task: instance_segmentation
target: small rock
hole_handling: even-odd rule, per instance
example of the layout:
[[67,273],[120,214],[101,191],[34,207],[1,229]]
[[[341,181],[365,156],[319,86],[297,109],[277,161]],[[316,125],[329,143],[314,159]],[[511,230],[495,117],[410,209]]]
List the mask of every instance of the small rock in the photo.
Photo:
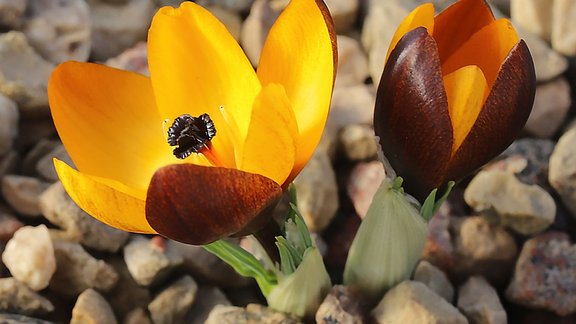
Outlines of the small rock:
[[482,277],[471,277],[459,288],[458,301],[458,307],[473,324],[479,324],[483,323],[488,324],[507,324],[507,315],[500,301],[496,290]]
[[350,287],[339,285],[332,287],[332,288],[319,307],[315,316],[316,323],[323,324],[341,323],[358,324],[364,323],[363,307],[361,304],[361,297],[359,292]]
[[6,175],[2,180],[2,193],[5,199],[12,208],[24,216],[37,217],[41,215],[41,211],[39,205],[39,195],[50,185],[35,178],[16,175]]
[[14,217],[11,212],[7,207],[0,205],[0,243],[5,244],[11,239],[16,231],[24,225],[24,224]]
[[48,103],[47,90],[48,80],[55,66],[46,61],[38,55],[28,43],[25,35],[20,32],[12,31],[0,35],[0,93],[15,101],[18,105],[22,114],[29,116],[45,116],[48,112]]
[[548,179],[551,186],[557,191],[566,207],[571,211],[572,215],[576,218],[576,151],[574,144],[576,141],[576,127],[572,127],[561,136],[550,158],[549,173],[549,177]]
[[454,246],[452,240],[452,234],[450,233],[451,209],[449,203],[445,202],[439,210],[430,221],[428,225],[428,234],[423,253],[422,258],[439,267],[445,272],[452,273],[454,270]]
[[2,179],[6,174],[15,173],[17,172],[20,166],[20,157],[19,155],[16,151],[12,150],[7,153],[1,156],[0,157],[0,179]]
[[326,5],[328,8],[332,17],[336,31],[336,33],[342,33],[348,30],[353,26],[356,21],[358,15],[359,5],[359,0],[326,0]]
[[225,25],[228,31],[233,37],[237,42],[240,38],[242,25],[242,20],[240,16],[237,12],[221,7],[217,5],[210,5],[205,8],[211,13],[221,22]]
[[86,61],[90,53],[90,19],[88,6],[84,0],[60,0],[58,1],[29,1],[26,13],[26,19],[22,30],[26,35],[31,44],[39,54],[52,63],[57,64],[70,60],[81,61]]
[[46,314],[54,310],[53,304],[48,300],[15,279],[13,278],[0,278],[0,313],[17,313],[17,314],[33,316]]
[[298,324],[302,323],[301,320],[295,317],[284,313],[278,312],[264,306],[257,304],[249,304],[245,309],[240,307],[218,305],[211,311],[209,316],[205,323],[206,324],[224,324],[247,323],[251,323],[274,324],[278,323],[287,324]]
[[55,169],[53,159],[56,158],[66,163],[71,166],[75,166],[63,145],[58,145],[58,146],[38,160],[36,166],[36,170],[37,174],[48,181],[53,182],[58,181],[58,176]]
[[124,248],[124,258],[128,268],[132,276],[138,284],[145,286],[155,285],[166,278],[174,268],[182,264],[183,260],[182,256],[165,244],[164,239],[160,237],[155,237],[151,240],[141,236],[134,236]]
[[345,154],[350,161],[359,161],[371,159],[377,156],[378,147],[373,128],[370,126],[354,124],[344,127],[340,134],[340,141]]
[[[515,141],[500,155],[505,158],[501,170],[514,173],[519,180],[526,184],[536,184],[544,187],[548,187],[548,170],[549,160],[555,145],[553,141],[545,139],[524,138]],[[522,164],[522,167],[517,168],[511,165],[506,166],[506,164]]]
[[91,56],[96,60],[103,61],[107,59],[118,55],[127,49],[146,38],[147,31],[153,16],[156,10],[153,0],[130,0],[123,4],[113,4],[104,2],[100,0],[88,0],[87,2],[90,8],[92,27],[92,49]]
[[552,8],[552,17],[551,26],[552,30],[551,41],[553,48],[560,53],[567,56],[576,56],[576,33],[573,31],[576,30],[576,20],[572,18],[576,17],[576,3],[572,0],[555,0],[552,6],[550,6],[549,1],[546,2],[547,6]]
[[536,80],[539,82],[549,81],[564,73],[568,68],[568,60],[563,56],[551,49],[547,42],[542,39],[537,35],[530,32],[526,32],[519,27],[518,32],[520,38],[525,40],[528,46],[533,59],[536,75]]
[[8,98],[1,94],[0,95],[0,156],[8,152],[12,148],[12,144],[18,133],[18,127],[19,113],[18,108],[14,102]]
[[0,0],[0,26],[12,28],[16,28],[20,26],[27,4],[28,0]]
[[242,47],[253,66],[257,66],[258,64],[261,52],[269,31],[271,27],[279,16],[280,12],[271,8],[269,0],[255,0],[251,6],[250,13],[242,25],[240,40]]
[[[216,5],[229,10],[239,12],[244,12],[249,10],[254,0],[197,0],[197,2],[204,6],[212,5]],[[175,1],[171,0],[169,1]]]
[[38,161],[49,154],[58,147],[61,143],[55,140],[40,139],[40,140],[36,142],[34,146],[25,156],[22,162],[21,170],[23,175],[33,176],[37,176],[37,167]]
[[55,291],[63,295],[75,296],[87,289],[92,288],[102,291],[107,291],[113,288],[118,280],[118,275],[112,267],[103,261],[96,259],[86,252],[79,244],[63,241],[54,241],[54,247],[57,265],[57,269],[50,283],[50,288]]
[[117,56],[112,58],[108,59],[105,64],[111,67],[123,70],[132,71],[144,75],[149,76],[148,57],[147,42],[139,42],[134,46],[126,50]]
[[189,276],[185,276],[176,281],[157,295],[154,299],[148,306],[152,319],[155,324],[162,324],[179,323],[183,321],[187,313],[191,308],[195,300],[198,287],[195,281]]
[[506,282],[511,274],[518,251],[513,237],[501,227],[492,226],[484,217],[476,216],[463,218],[460,222],[455,222],[455,264],[453,270],[459,278],[465,278],[471,275],[482,275],[492,282],[499,284]]
[[72,315],[71,324],[80,324],[84,323],[99,324],[116,324],[117,322],[113,312],[109,304],[99,293],[92,289],[88,289],[80,294],[72,311]]
[[558,78],[556,80],[543,84],[537,86],[534,104],[529,118],[525,126],[525,130],[538,137],[545,138],[551,138],[558,130],[563,123],[571,105],[570,85],[565,78]]
[[21,119],[19,126],[19,134],[15,142],[15,147],[20,150],[28,150],[36,145],[40,141],[46,141],[47,138],[56,137],[57,135],[55,126],[51,118],[29,118],[25,119]]
[[377,323],[385,323],[390,324],[399,323],[427,323],[431,324],[436,323],[468,323],[465,317],[453,306],[435,293],[421,282],[409,281],[404,281],[388,291],[371,314]]
[[224,288],[235,287],[244,287],[253,283],[252,279],[240,275],[231,267],[223,261],[200,246],[195,246],[186,244],[171,240],[167,240],[168,249],[175,250],[183,259],[183,267],[185,271],[191,274],[193,278],[214,284]]
[[509,16],[510,12],[510,6],[511,0],[488,0],[488,3],[492,5],[497,7],[498,9],[504,13]]
[[338,193],[338,189],[336,181],[336,176],[329,158],[325,153],[317,150],[308,163],[294,181],[297,190],[298,200],[298,207],[310,231],[316,232],[320,232],[330,223],[336,212],[339,206]]
[[231,306],[231,304],[224,293],[217,287],[200,287],[196,294],[197,296],[188,314],[186,321],[186,323],[191,324],[203,324],[207,319],[211,311],[218,305],[227,306]]
[[123,258],[119,255],[114,255],[113,257],[106,260],[115,270],[118,274],[118,280],[115,286],[110,291],[106,292],[105,296],[110,303],[115,313],[120,318],[126,318],[130,312],[136,309],[145,309],[151,300],[151,295],[148,289],[139,285],[132,277]]
[[13,276],[19,281],[24,283],[33,290],[38,291],[47,287],[53,274],[56,272],[56,262],[53,245],[46,225],[40,225],[36,227],[26,226],[19,229],[8,243],[2,255],[2,260]]
[[55,324],[55,323],[42,320],[43,319],[34,318],[22,315],[12,314],[0,314],[0,323],[7,324]]
[[478,212],[480,212],[521,234],[528,235],[540,232],[548,227],[554,220],[556,209],[555,201],[547,192],[537,185],[527,185],[522,183],[511,173],[499,171],[482,171],[475,176],[466,189],[464,196],[467,203]]
[[436,267],[426,260],[422,260],[415,269],[414,276],[413,280],[423,283],[440,296],[444,298],[447,302],[452,303],[454,296],[454,289],[451,283],[443,271]]
[[152,324],[152,321],[146,310],[142,308],[136,308],[130,312],[124,317],[123,324]]
[[552,311],[561,316],[565,316],[576,312],[576,245],[571,244],[566,233],[551,232],[541,234],[525,242],[517,262],[514,275],[505,293],[509,301],[534,308],[541,308]]
[[523,30],[537,35],[547,41],[551,41],[553,14],[553,6],[551,1],[547,0],[510,0],[510,11],[512,20],[518,24]]
[[372,162],[358,163],[352,170],[348,181],[347,192],[353,204],[357,214],[362,218],[366,215],[375,194],[385,177],[385,172],[382,163],[378,161],[370,161]]
[[338,53],[338,66],[335,84],[335,87],[352,86],[364,83],[369,76],[368,61],[366,56],[362,49],[360,44],[356,39],[342,35],[337,35]]
[[43,192],[40,198],[40,208],[43,214],[52,224],[56,225],[65,230],[66,238],[79,242],[87,247],[102,251],[116,252],[123,246],[129,237],[129,233],[113,228],[95,219],[79,208],[68,195],[60,182],[56,182]]

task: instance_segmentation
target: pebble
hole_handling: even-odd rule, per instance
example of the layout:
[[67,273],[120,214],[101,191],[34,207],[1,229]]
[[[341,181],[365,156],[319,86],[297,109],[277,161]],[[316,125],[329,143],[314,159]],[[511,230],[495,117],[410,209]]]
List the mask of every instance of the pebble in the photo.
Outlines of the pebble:
[[200,281],[215,284],[223,288],[238,287],[245,287],[249,285],[253,282],[250,278],[239,275],[236,271],[223,261],[200,246],[189,245],[171,240],[167,240],[168,249],[173,250],[183,258],[182,268],[194,278]]
[[3,196],[10,206],[21,215],[32,217],[38,217],[42,214],[39,205],[39,198],[41,194],[49,185],[49,184],[42,182],[36,178],[17,175],[5,175],[2,180],[2,192]]
[[333,286],[328,294],[320,305],[315,316],[316,323],[323,324],[341,323],[358,324],[364,323],[363,305],[361,305],[362,298],[359,292],[355,290],[351,287],[339,285]]
[[519,180],[526,184],[537,184],[544,188],[549,187],[548,180],[548,176],[549,160],[556,143],[551,140],[543,139],[523,138],[513,142],[501,155],[504,159],[494,164],[498,170],[506,171],[514,173]]
[[576,141],[576,126],[573,126],[561,136],[550,158],[549,171],[549,175],[548,179],[551,186],[554,188],[561,198],[565,206],[571,211],[572,215],[576,218],[576,150],[574,144]]
[[198,287],[195,281],[189,276],[184,276],[173,283],[157,295],[148,306],[148,309],[151,315],[152,321],[156,324],[161,324],[182,323],[186,315],[191,308],[195,300]]
[[427,240],[425,244],[422,259],[426,260],[443,270],[445,272],[452,274],[455,262],[454,257],[454,245],[452,241],[452,235],[450,231],[451,213],[450,203],[445,202],[434,216],[429,222],[428,227],[428,233]]
[[353,124],[344,127],[341,132],[339,137],[342,149],[349,160],[354,161],[360,161],[372,159],[377,156],[378,146],[375,138],[374,129],[370,126],[357,124]]
[[5,27],[16,28],[20,27],[27,4],[28,0],[0,0],[0,26]]
[[356,164],[352,170],[349,177],[347,187],[347,192],[358,215],[362,218],[365,216],[371,204],[373,198],[380,185],[385,178],[385,172],[382,163],[378,161],[372,161],[370,162],[361,162]]
[[242,25],[242,19],[238,12],[227,9],[217,5],[210,5],[205,8],[211,13],[221,22],[224,24],[228,31],[233,37],[237,42],[240,38]]
[[433,291],[446,300],[447,302],[452,303],[454,296],[454,288],[444,272],[426,260],[421,260],[418,265],[414,271],[414,275],[413,280],[424,283],[427,286]]
[[338,55],[338,68],[335,83],[335,87],[362,85],[369,77],[368,63],[367,57],[363,50],[359,41],[351,37],[341,35],[337,35]]
[[132,71],[149,77],[148,56],[147,42],[138,42],[137,44],[118,55],[118,56],[109,59],[104,63],[108,66],[123,70]]
[[57,269],[50,283],[50,288],[54,291],[62,295],[75,296],[90,288],[98,289],[100,291],[108,291],[115,286],[118,280],[118,274],[114,269],[104,261],[96,259],[85,251],[79,244],[57,240],[53,242],[57,265]]
[[60,182],[56,182],[43,192],[40,198],[40,208],[43,214],[51,223],[60,227],[65,231],[65,237],[69,239],[80,243],[86,247],[101,251],[116,252],[123,246],[129,237],[129,233],[113,228],[95,219],[78,207],[68,195]]
[[123,324],[152,324],[152,321],[146,310],[142,308],[136,308],[130,312],[124,317]]
[[555,50],[564,55],[573,57],[576,56],[576,33],[574,32],[576,29],[576,21],[574,18],[576,15],[576,2],[572,0],[554,0],[553,4],[551,7],[549,1],[546,2],[549,8],[552,7],[552,13],[551,28],[552,28],[551,39],[552,46]]
[[52,312],[54,308],[53,304],[48,300],[15,279],[10,277],[11,278],[0,278],[0,313],[15,313],[30,316],[43,315]]
[[165,244],[164,239],[158,236],[152,239],[148,239],[142,236],[134,236],[124,248],[124,258],[130,273],[136,282],[143,286],[147,286],[154,285],[167,278],[174,268],[183,264],[183,257],[175,251],[168,245]]
[[269,30],[279,16],[280,11],[272,8],[268,0],[255,0],[251,6],[250,13],[243,23],[241,30],[240,43],[243,49],[253,66],[257,66],[263,46],[267,37]]
[[217,287],[211,286],[200,286],[196,294],[197,296],[190,310],[186,319],[186,323],[191,324],[204,324],[212,310],[218,305],[227,306],[231,306],[231,304],[224,293]]
[[565,78],[557,78],[556,80],[543,84],[537,86],[536,91],[535,99],[531,113],[524,129],[531,134],[541,138],[551,138],[559,129],[563,124],[571,106],[571,99],[570,86],[568,82]]
[[145,309],[151,300],[151,295],[147,287],[140,286],[132,277],[123,258],[119,255],[115,255],[105,261],[110,264],[118,274],[118,280],[116,284],[112,289],[105,293],[105,296],[110,303],[116,315],[120,318],[125,318],[132,311],[136,309]]
[[74,166],[73,162],[63,145],[60,144],[51,151],[38,160],[36,164],[36,173],[46,180],[50,182],[58,181],[58,176],[55,169],[53,159],[56,158],[66,163],[71,166]]
[[337,34],[343,33],[349,30],[355,23],[358,16],[359,6],[359,0],[326,0],[325,3],[329,10],[333,20],[336,32]]
[[500,171],[482,171],[475,176],[466,189],[464,196],[466,203],[476,211],[485,215],[495,221],[499,222],[502,226],[506,226],[521,234],[526,235],[534,234],[542,231],[554,222],[556,211],[556,205],[552,197],[543,189],[536,185],[527,185],[522,183],[511,173]]
[[460,219],[453,224],[455,235],[454,241],[455,251],[455,261],[453,272],[460,278],[465,278],[471,275],[482,275],[495,284],[502,284],[506,282],[513,270],[515,260],[518,254],[518,250],[514,238],[505,230],[501,227],[491,225],[486,218],[479,216],[473,216]]
[[455,307],[439,296],[424,284],[420,282],[412,281],[404,281],[388,291],[384,297],[377,306],[371,313],[376,323],[398,324],[403,323],[420,323],[424,324],[443,323],[468,323],[465,317]]
[[47,90],[48,80],[54,68],[53,64],[46,61],[35,52],[28,42],[24,34],[16,31],[11,31],[6,33],[0,34],[0,93],[8,97],[17,103],[22,115],[29,116],[44,116],[48,114],[48,103]]
[[472,323],[499,324],[504,324],[508,323],[507,319],[507,315],[501,303],[497,291],[484,279],[484,277],[470,277],[459,289],[457,306]]
[[517,262],[513,277],[506,291],[507,299],[512,302],[533,308],[539,308],[551,311],[561,316],[565,316],[576,312],[576,245],[571,244],[567,234],[558,232],[548,232],[537,236],[525,242]]
[[254,0],[197,0],[198,3],[204,6],[213,5],[217,5],[223,8],[233,11],[240,12],[244,12],[249,10]]
[[35,291],[39,291],[47,287],[51,278],[56,270],[56,262],[53,245],[47,228],[44,224],[35,227],[29,226],[25,226],[17,230],[14,234],[13,238],[8,242],[2,255],[2,260],[13,276],[18,280],[22,282]]
[[30,43],[36,50],[36,51],[48,61],[57,64],[70,60],[81,61],[86,61],[90,53],[91,44],[90,35],[90,16],[88,6],[84,0],[52,0],[48,1],[29,1],[26,11],[26,19],[22,30],[26,35]]
[[22,222],[17,219],[12,213],[10,209],[0,203],[0,243],[5,245],[13,236],[16,231],[23,226],[24,226]]
[[10,99],[0,93],[0,156],[4,155],[11,150],[12,146],[14,140],[18,134],[18,127],[19,113],[17,105]]
[[55,140],[41,139],[35,143],[33,147],[32,147],[24,157],[22,162],[21,169],[22,174],[30,176],[37,176],[37,169],[38,161],[49,154],[58,147],[61,143]]
[[336,181],[336,176],[329,157],[324,152],[317,150],[308,163],[294,181],[297,192],[298,200],[298,207],[310,231],[319,233],[328,226],[334,217],[339,206],[338,191],[338,187]]
[[525,40],[533,59],[536,75],[536,80],[539,82],[544,82],[549,81],[563,74],[568,68],[568,60],[563,56],[552,49],[551,49],[549,44],[537,35],[530,32],[526,32],[521,28],[517,29],[520,38]]
[[36,318],[34,318],[22,315],[12,314],[0,314],[0,323],[7,324],[55,324],[55,323]]
[[85,323],[96,324],[116,324],[117,321],[109,304],[98,292],[92,289],[87,289],[79,295],[72,311],[72,318],[70,322],[72,324],[81,324]]
[[520,26],[523,30],[537,35],[546,41],[550,42],[552,31],[552,22],[553,18],[551,0],[510,0],[510,12],[512,20]]
[[20,156],[15,150],[11,150],[0,157],[0,180],[7,174],[16,173],[20,166]]
[[133,46],[140,41],[145,40],[150,23],[156,10],[156,6],[153,0],[130,0],[123,4],[117,4],[107,3],[101,0],[88,0],[87,2],[90,8],[90,16],[92,24],[91,37],[92,48],[91,49],[91,57],[96,60],[103,61],[118,55],[127,49]]
[[19,126],[19,134],[16,140],[15,147],[20,149],[27,150],[36,145],[40,141],[45,140],[48,138],[52,138],[57,136],[56,128],[51,118],[33,118],[25,119],[21,118]]
[[274,324],[280,323],[285,324],[298,324],[302,323],[300,319],[281,312],[277,312],[264,306],[257,304],[249,304],[244,308],[233,306],[228,306],[218,305],[211,311],[205,323],[206,324],[223,324],[246,323],[251,323]]

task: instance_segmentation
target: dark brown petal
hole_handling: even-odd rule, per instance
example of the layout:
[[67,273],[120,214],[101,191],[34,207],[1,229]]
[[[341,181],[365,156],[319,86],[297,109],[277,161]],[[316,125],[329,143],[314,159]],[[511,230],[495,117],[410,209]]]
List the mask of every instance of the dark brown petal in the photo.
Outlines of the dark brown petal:
[[481,166],[499,154],[509,146],[522,129],[531,112],[535,91],[535,75],[533,61],[525,42],[521,40],[511,51],[505,60],[500,70],[494,85],[473,127],[461,146],[456,152],[448,168],[446,180],[458,180]]
[[386,65],[378,88],[374,119],[375,132],[379,137],[384,153],[399,176],[403,177],[406,191],[422,201],[432,189],[440,185],[450,156],[453,141],[451,121],[449,116],[447,99],[444,88],[439,58],[435,41],[427,32],[425,28],[421,27],[409,32],[402,38],[392,52]]
[[335,81],[337,68],[338,66],[338,57],[337,36],[333,20],[329,10],[327,6],[323,0],[315,0],[318,7],[322,14],[326,24],[331,40],[333,56],[333,70],[334,68],[333,84]]
[[201,166],[190,164],[176,164],[166,166],[158,170],[153,176],[148,190],[146,202],[146,217],[151,227],[159,233],[167,237],[187,244],[200,245],[207,244],[219,239],[236,234],[255,221],[262,212],[279,199],[282,193],[281,187],[272,180],[260,175],[248,173],[234,169]]

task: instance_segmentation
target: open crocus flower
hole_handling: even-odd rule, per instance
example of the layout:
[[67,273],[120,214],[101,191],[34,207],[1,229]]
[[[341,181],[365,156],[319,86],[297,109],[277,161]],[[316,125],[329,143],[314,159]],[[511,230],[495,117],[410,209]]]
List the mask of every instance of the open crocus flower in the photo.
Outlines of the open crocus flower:
[[387,61],[378,90],[374,118],[375,131],[379,137],[385,155],[398,174],[404,178],[406,191],[422,201],[433,188],[437,188],[451,180],[457,180],[479,167],[504,150],[521,130],[530,113],[534,98],[535,82],[533,62],[525,42],[519,39],[511,23],[505,19],[496,20],[485,0],[460,0],[435,17],[433,5],[429,3],[419,6],[401,23],[392,40]]
[[327,117],[333,84],[336,60],[335,37],[329,12],[321,0],[293,0],[275,23],[265,43],[257,71],[253,69],[240,47],[223,25],[206,10],[191,2],[184,2],[180,8],[164,7],[155,15],[148,36],[150,78],[133,73],[94,64],[70,62],[59,65],[50,79],[48,92],[53,119],[59,134],[78,171],[56,159],[55,164],[58,175],[70,196],[85,211],[108,225],[131,232],[157,233],[188,244],[205,244],[221,238],[257,230],[263,221],[259,215],[272,204],[308,161],[320,138]]

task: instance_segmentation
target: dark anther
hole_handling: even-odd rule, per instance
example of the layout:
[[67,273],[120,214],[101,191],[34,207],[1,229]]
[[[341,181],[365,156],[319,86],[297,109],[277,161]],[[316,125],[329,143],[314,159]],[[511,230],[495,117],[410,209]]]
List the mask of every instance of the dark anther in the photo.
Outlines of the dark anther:
[[172,151],[177,158],[183,159],[189,156],[193,153],[199,153],[204,147],[208,145],[211,139],[215,136],[216,132],[215,125],[208,114],[203,114],[198,117],[194,117],[188,114],[184,114],[176,118],[168,130],[168,137],[167,141],[170,146],[178,146]]

